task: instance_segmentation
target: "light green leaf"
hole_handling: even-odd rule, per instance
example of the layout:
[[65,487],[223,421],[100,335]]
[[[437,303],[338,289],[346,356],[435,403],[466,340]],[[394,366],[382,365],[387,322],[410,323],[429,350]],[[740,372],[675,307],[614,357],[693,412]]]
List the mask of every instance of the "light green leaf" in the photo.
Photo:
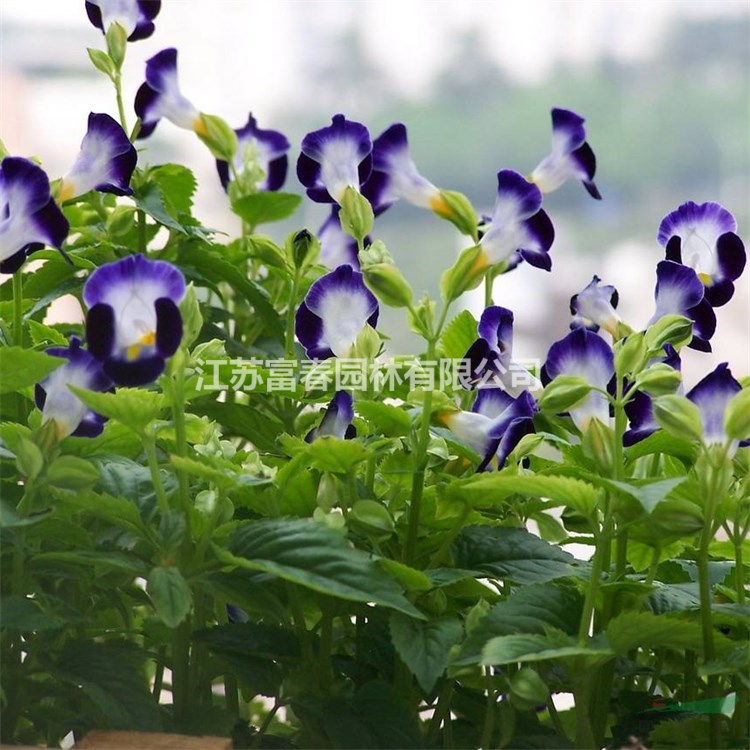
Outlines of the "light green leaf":
[[518,662],[534,662],[575,657],[586,657],[593,663],[605,661],[615,656],[610,650],[600,646],[578,645],[572,637],[558,632],[552,632],[545,635],[526,635],[522,634],[501,636],[492,639],[485,646],[482,653],[482,663],[486,665],[500,665]]
[[459,619],[454,616],[445,616],[426,622],[420,622],[399,613],[392,613],[390,620],[390,631],[393,644],[398,654],[414,675],[425,693],[429,694],[448,664],[450,648],[459,642],[463,634],[463,628]]
[[101,393],[70,386],[71,390],[77,395],[84,404],[96,412],[119,422],[136,432],[140,432],[153,421],[157,419],[166,406],[164,397],[161,393],[134,388],[120,388],[114,393]]
[[63,358],[50,356],[42,352],[30,350],[15,347],[0,347],[0,394],[15,392],[37,383],[67,361]]
[[68,339],[54,328],[42,324],[34,320],[30,320],[27,322],[33,345],[36,346],[51,344],[64,347],[68,347]]
[[245,196],[232,203],[232,211],[253,228],[263,224],[280,221],[292,215],[301,203],[301,196],[295,194],[280,192],[261,192]]
[[152,569],[147,580],[147,591],[153,603],[157,615],[168,627],[173,628],[180,624],[190,612],[193,606],[192,593],[179,568],[159,566]]
[[95,465],[84,459],[69,455],[57,457],[47,469],[46,479],[49,484],[61,489],[79,491],[92,488],[100,479],[100,474]]
[[310,458],[311,465],[321,470],[336,473],[347,473],[358,464],[368,458],[370,453],[364,445],[352,440],[345,440],[330,436],[324,436],[315,439],[309,446],[308,451]]
[[478,337],[477,328],[477,322],[473,315],[467,310],[463,310],[449,322],[443,331],[438,343],[438,347],[443,356],[448,359],[461,359]]
[[214,546],[217,555],[225,563],[272,574],[322,593],[348,600],[379,604],[422,619],[421,613],[403,596],[396,581],[378,566],[374,557],[351,546],[345,537],[332,529],[308,520],[273,520],[245,524],[232,535],[227,553]]
[[355,406],[356,412],[368,421],[374,429],[373,432],[379,432],[389,437],[400,437],[408,434],[411,429],[411,417],[402,409],[395,406],[373,401],[356,401]]

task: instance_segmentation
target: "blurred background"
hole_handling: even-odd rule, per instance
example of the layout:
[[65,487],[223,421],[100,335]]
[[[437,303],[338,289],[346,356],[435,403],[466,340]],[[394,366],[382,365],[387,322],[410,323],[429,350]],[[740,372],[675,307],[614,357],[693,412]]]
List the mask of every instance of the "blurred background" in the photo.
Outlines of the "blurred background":
[[[440,187],[465,192],[480,212],[492,209],[498,169],[509,168],[528,174],[549,149],[551,107],[571,108],[587,118],[588,140],[598,156],[597,183],[605,200],[592,201],[579,183],[570,182],[544,200],[557,230],[551,274],[524,265],[496,281],[495,301],[516,311],[516,356],[543,359],[550,344],[568,331],[568,298],[586,285],[595,273],[619,288],[623,317],[636,328],[652,315],[655,266],[664,253],[654,238],[662,216],[686,200],[718,200],[735,214],[743,240],[750,241],[750,5],[746,0],[548,1],[395,0],[164,0],[152,38],[129,45],[124,81],[131,122],[133,97],[144,76],[144,61],[164,47],[178,47],[182,91],[200,110],[222,116],[234,127],[243,126],[251,110],[261,126],[284,131],[293,145],[285,190],[302,193],[293,168],[302,135],[327,124],[336,111],[367,124],[374,136],[395,120],[407,124],[413,155],[422,173]],[[104,47],[103,36],[87,21],[83,0],[4,0],[0,6],[0,133],[12,154],[38,156],[52,178],[64,173],[75,157],[89,111],[117,112],[110,83],[90,65],[85,47]],[[399,203],[378,219],[374,236],[384,241],[416,291],[437,294],[439,276],[465,244],[450,225],[413,206]],[[200,184],[195,211],[204,224],[229,232],[238,231],[208,152],[192,134],[164,122],[142,146],[141,162],[181,161],[195,171]],[[713,355],[686,353],[685,381],[688,388],[720,361],[729,361],[736,376],[750,375],[750,272],[745,273],[731,302],[719,310]],[[395,354],[415,350],[402,311],[387,310],[381,325]],[[327,209],[306,201],[292,220],[268,231],[275,240],[304,225],[316,231]],[[468,294],[464,304],[479,314],[482,299]]]

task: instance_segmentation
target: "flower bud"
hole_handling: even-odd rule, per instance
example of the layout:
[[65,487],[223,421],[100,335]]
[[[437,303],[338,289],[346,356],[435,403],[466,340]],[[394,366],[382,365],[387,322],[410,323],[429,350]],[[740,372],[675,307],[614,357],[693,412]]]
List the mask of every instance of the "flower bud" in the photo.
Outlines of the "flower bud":
[[629,374],[639,372],[643,366],[646,355],[646,346],[643,333],[639,332],[627,336],[627,338],[621,340],[616,347],[614,363],[617,374],[623,377]]
[[381,340],[376,330],[368,324],[363,327],[356,340],[353,348],[352,357],[368,360],[373,360],[379,355],[381,347]]
[[115,68],[119,71],[121,68],[125,58],[128,34],[125,28],[119,22],[114,22],[109,25],[106,32],[106,41],[109,56],[114,64]]
[[180,312],[182,317],[183,333],[182,344],[187,348],[197,339],[203,325],[203,319],[194,286],[191,282],[188,286],[184,297],[180,304]]
[[443,273],[440,282],[440,287],[443,298],[446,303],[452,302],[467,290],[474,288],[480,283],[489,264],[484,249],[479,246],[473,246],[462,251],[454,265]]
[[672,314],[663,316],[647,329],[645,333],[645,341],[649,351],[658,354],[662,354],[664,345],[671,344],[676,350],[688,343],[692,337],[692,322],[684,316]]
[[614,440],[612,429],[596,418],[592,418],[583,434],[582,445],[584,454],[593,461],[598,471],[605,476],[611,476],[615,462],[613,446]]
[[362,268],[362,272],[367,285],[384,304],[397,308],[410,306],[413,299],[412,289],[397,267],[389,263],[379,263]]
[[306,260],[315,241],[314,237],[306,228],[295,233],[292,240],[292,254],[294,263],[296,268],[301,269],[304,265]]
[[636,388],[653,396],[661,396],[675,393],[682,380],[681,372],[663,363],[658,363],[651,366],[637,375],[635,380]]
[[477,241],[478,218],[475,210],[467,197],[457,191],[440,190],[437,196],[431,199],[430,206],[437,215],[451,222],[463,234],[468,236]]
[[392,257],[384,243],[380,240],[376,240],[365,250],[359,253],[359,259],[361,268],[366,268],[367,266],[379,264],[393,264],[394,262]]
[[555,413],[563,412],[576,405],[588,395],[592,387],[586,380],[579,376],[567,375],[560,375],[546,386],[539,400],[539,410]]
[[362,243],[367,234],[372,231],[374,223],[374,213],[369,201],[355,189],[350,186],[345,190],[341,203],[339,215],[342,231]]
[[408,318],[409,322],[409,326],[411,330],[424,338],[429,339],[432,335],[436,303],[425,293],[416,306],[410,309]]
[[653,415],[660,427],[670,434],[679,438],[700,441],[703,434],[702,419],[698,407],[685,397],[676,395],[664,395],[653,401]]
[[207,145],[213,156],[223,161],[232,162],[238,147],[238,142],[236,133],[225,121],[217,116],[201,113],[196,128],[196,132],[201,140]]
[[724,428],[727,435],[730,439],[744,440],[750,437],[750,387],[745,387],[730,400],[726,407],[724,419]]

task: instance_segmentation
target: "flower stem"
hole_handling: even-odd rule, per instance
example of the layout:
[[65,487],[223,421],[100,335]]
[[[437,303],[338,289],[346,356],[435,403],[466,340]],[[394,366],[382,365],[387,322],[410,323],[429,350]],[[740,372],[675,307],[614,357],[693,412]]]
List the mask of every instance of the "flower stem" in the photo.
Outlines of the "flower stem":
[[485,284],[485,295],[484,304],[485,308],[489,307],[493,305],[493,294],[494,280],[495,278],[491,271],[488,271],[484,278]]
[[122,79],[120,71],[118,71],[112,78],[115,90],[120,123],[126,134],[130,132],[127,125],[127,120],[123,101],[122,88]]
[[485,676],[485,683],[487,694],[484,722],[480,744],[481,750],[489,750],[493,747],[492,742],[492,738],[494,729],[497,698],[492,678],[492,667],[487,666]]
[[157,499],[160,511],[163,515],[169,511],[169,501],[165,492],[159,471],[155,440],[152,434],[142,433],[141,438],[142,444],[146,453],[151,479]]
[[[21,270],[17,270],[12,277],[13,305],[13,327],[12,329],[14,345],[22,348],[24,344],[23,297],[23,278]],[[17,412],[18,422],[25,424],[27,415],[25,398],[20,394],[16,394],[17,398]]]
[[292,359],[294,352],[295,321],[296,315],[296,302],[299,284],[299,273],[296,269],[294,276],[291,282],[287,312],[285,346],[285,355],[286,359]]

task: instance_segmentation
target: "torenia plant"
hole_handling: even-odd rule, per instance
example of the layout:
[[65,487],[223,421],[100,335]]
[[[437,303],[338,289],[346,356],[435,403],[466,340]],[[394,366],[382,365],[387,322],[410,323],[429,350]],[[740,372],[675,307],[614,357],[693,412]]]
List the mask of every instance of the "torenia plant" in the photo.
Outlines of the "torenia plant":
[[[161,4],[153,0],[87,1],[88,18],[104,35],[104,49],[89,49],[90,60],[113,83],[116,114],[79,112],[83,141],[60,177],[24,156],[5,153],[0,166],[0,270],[4,273],[0,363],[2,742],[49,745],[100,728],[232,736],[235,748],[619,747],[633,735],[652,747],[745,747],[748,739],[747,536],[750,525],[750,385],[723,363],[696,383],[682,381],[680,358],[686,348],[710,352],[717,308],[729,301],[745,266],[745,249],[731,211],[715,203],[683,203],[662,220],[653,252],[653,313],[645,327],[622,317],[613,280],[597,277],[571,297],[570,331],[530,368],[513,357],[513,329],[525,313],[504,306],[502,277],[524,263],[549,273],[555,261],[555,214],[542,206],[549,191],[585,189],[597,201],[596,162],[583,117],[569,109],[552,109],[552,148],[527,175],[499,166],[492,214],[481,217],[466,197],[423,177],[410,153],[406,125],[396,122],[374,138],[365,124],[340,112],[296,144],[252,115],[236,128],[186,98],[191,82],[178,76],[178,51],[168,47],[149,59],[132,108],[120,86],[128,45],[154,33]],[[460,236],[465,246],[441,279],[439,300],[415,292],[378,234],[379,216],[399,200],[436,215],[450,245]],[[186,164],[148,164],[150,133],[175,126],[195,132],[217,169],[214,188],[238,219],[238,237],[228,238],[204,227],[193,212],[194,176]],[[323,223],[276,241],[268,225],[293,215],[303,197],[286,191],[290,157],[307,198],[326,207]],[[415,355],[390,357],[381,307],[395,307],[424,343]],[[75,295],[84,311],[84,322],[48,323],[47,310],[62,295]],[[463,293],[484,284],[485,306],[478,320],[461,306]],[[591,552],[580,560],[567,549],[574,541]]]

